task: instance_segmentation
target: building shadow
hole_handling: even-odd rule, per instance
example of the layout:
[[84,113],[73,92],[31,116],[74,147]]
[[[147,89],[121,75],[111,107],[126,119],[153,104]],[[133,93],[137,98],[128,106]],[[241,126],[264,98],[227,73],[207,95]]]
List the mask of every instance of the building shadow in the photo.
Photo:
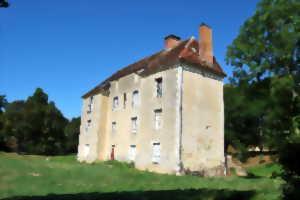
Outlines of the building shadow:
[[199,189],[187,189],[185,190],[172,190],[150,191],[130,191],[122,192],[100,193],[96,192],[92,193],[65,194],[51,194],[44,196],[19,196],[2,199],[3,200],[248,200],[252,199],[255,195],[256,191],[243,191],[221,190]]

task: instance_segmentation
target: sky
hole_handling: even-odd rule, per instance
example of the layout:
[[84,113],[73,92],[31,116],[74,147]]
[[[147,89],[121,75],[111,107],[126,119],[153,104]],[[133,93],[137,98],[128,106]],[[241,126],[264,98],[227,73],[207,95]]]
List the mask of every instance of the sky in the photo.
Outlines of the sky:
[[187,0],[183,1],[169,0],[160,1],[156,0],[118,0],[103,1],[97,0],[8,0],[12,5],[8,8],[0,8],[0,95],[6,95],[9,102],[26,98],[31,95],[37,87],[42,88],[49,96],[49,100],[54,101],[57,106],[68,119],[80,116],[82,101],[81,96],[118,70],[128,65],[154,53],[164,48],[164,37],[170,34],[174,34],[184,39],[191,37],[199,38],[197,29],[202,22],[208,25],[213,29],[213,41],[214,55],[229,77],[233,68],[225,63],[226,50],[238,34],[240,28],[246,19],[254,14],[258,0],[228,0],[224,1],[216,0]]

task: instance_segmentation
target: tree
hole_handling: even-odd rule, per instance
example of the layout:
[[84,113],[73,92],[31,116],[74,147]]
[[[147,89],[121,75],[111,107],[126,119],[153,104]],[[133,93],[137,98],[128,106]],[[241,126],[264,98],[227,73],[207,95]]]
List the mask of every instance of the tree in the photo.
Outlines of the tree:
[[25,102],[23,101],[15,101],[6,105],[6,107],[5,111],[2,116],[2,119],[3,125],[0,130],[2,143],[3,145],[1,149],[1,150],[12,151],[16,151],[18,150],[18,146],[17,137],[20,138],[24,138],[27,133],[27,127],[23,120],[25,117],[24,118]]
[[244,85],[236,86],[228,84],[224,86],[224,93],[225,115],[225,150],[227,150],[229,145],[230,145],[240,152],[240,158],[247,158],[247,153],[249,148],[254,148],[259,147],[261,152],[266,143],[266,140],[264,132],[266,131],[266,124],[264,119],[266,115],[265,111],[268,106],[268,97],[265,92],[264,84],[268,84],[268,78],[261,84]]
[[5,107],[8,103],[8,101],[6,99],[5,95],[0,95],[0,113],[3,113]]
[[48,102],[48,96],[41,88],[37,88],[33,95],[29,97],[26,101],[14,101],[7,105],[3,117],[4,125],[1,131],[3,140],[5,143],[8,150],[34,154],[38,154],[51,155],[64,153],[65,140],[64,131],[68,121],[56,107],[54,102]]
[[9,3],[8,2],[4,0],[0,0],[0,8],[3,7],[3,8],[7,8],[9,5]]
[[72,118],[72,119],[65,128],[64,132],[65,134],[66,139],[65,146],[65,153],[73,153],[77,152],[78,143],[79,141],[80,125],[81,121],[80,117],[76,117],[78,118]]
[[3,115],[4,109],[7,105],[8,103],[5,97],[5,95],[0,95],[0,150],[4,150],[5,148],[5,138],[3,130],[4,126],[4,117]]
[[300,145],[299,133],[300,121],[300,100],[299,96],[300,92],[300,71],[300,12],[300,0],[262,0],[257,6],[255,14],[246,21],[241,28],[238,36],[228,48],[226,62],[234,66],[233,78],[230,80],[235,86],[239,87],[244,84],[252,85],[261,83],[269,78],[269,84],[264,84],[265,91],[269,97],[267,106],[265,112],[264,122],[266,125],[267,136],[273,141],[269,144],[273,148],[277,148],[279,152],[279,160],[285,170],[284,178],[288,183],[286,187],[285,194],[286,198],[296,195],[300,195],[296,193],[300,186],[294,183],[299,183],[299,171],[294,170],[291,166],[295,166],[300,167],[296,157],[292,156],[300,154],[300,148],[293,148],[298,154],[290,154],[288,146],[296,147]]

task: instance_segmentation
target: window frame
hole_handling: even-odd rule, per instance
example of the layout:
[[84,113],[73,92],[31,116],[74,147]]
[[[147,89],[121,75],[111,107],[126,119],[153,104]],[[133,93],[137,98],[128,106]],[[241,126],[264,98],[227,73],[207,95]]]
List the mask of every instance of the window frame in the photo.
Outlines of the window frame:
[[[132,117],[131,120],[131,132],[133,133],[137,133],[138,127],[138,117],[136,116],[134,117]],[[135,128],[134,126],[135,123]]]
[[112,110],[115,111],[118,109],[119,105],[119,100],[118,96],[114,96],[116,97],[113,97],[113,104],[112,102],[113,106],[112,104]]
[[[157,130],[161,129],[163,125],[162,122],[163,121],[162,118],[162,109],[155,109],[154,112],[154,126],[156,130]],[[158,120],[157,116],[158,117],[159,115],[159,122]]]
[[88,102],[89,100],[87,112],[88,114],[92,112],[94,105],[94,95],[91,96],[87,99],[89,99]]
[[117,125],[116,121],[112,121],[111,126],[111,130],[112,134],[116,134],[117,130]]
[[162,98],[163,94],[163,78],[161,77],[157,77],[159,78],[155,78],[156,88],[155,87],[156,91],[156,97],[158,98]]
[[152,157],[151,159],[153,164],[160,164],[161,160],[161,143],[156,141],[157,142],[152,142]]
[[[134,108],[138,107],[139,103],[140,93],[139,95],[139,90],[134,90],[132,93],[132,108]],[[135,96],[136,94],[136,98]]]
[[127,95],[125,91],[123,94],[123,108],[126,109],[127,99]]
[[[129,148],[128,156],[128,160],[131,162],[135,162],[137,149],[136,146],[137,145],[130,145]],[[134,152],[133,150],[134,148]]]

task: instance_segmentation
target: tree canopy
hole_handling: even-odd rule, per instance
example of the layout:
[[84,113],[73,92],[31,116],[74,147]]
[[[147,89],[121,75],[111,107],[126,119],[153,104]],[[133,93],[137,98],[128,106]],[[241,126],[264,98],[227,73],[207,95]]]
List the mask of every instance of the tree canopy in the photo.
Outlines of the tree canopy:
[[[286,198],[296,197],[292,195],[299,195],[294,192],[300,189],[293,183],[300,183],[299,171],[296,171],[294,165],[300,167],[296,157],[292,156],[300,154],[300,141],[299,137],[300,117],[300,46],[300,0],[262,0],[257,6],[256,13],[243,24],[237,37],[228,48],[226,60],[228,64],[233,65],[233,76],[231,80],[232,87],[237,90],[242,90],[242,96],[245,100],[252,96],[252,101],[247,101],[244,108],[231,112],[240,112],[247,113],[247,110],[253,114],[251,118],[258,123],[254,126],[261,129],[260,130],[268,144],[269,148],[276,149],[279,153],[279,160],[285,170],[284,178],[288,181],[286,192]],[[289,147],[293,147],[293,154],[289,151]],[[250,132],[255,137],[255,130]],[[227,101],[227,107],[231,107]],[[247,127],[253,127],[249,123]],[[229,130],[237,130],[236,126],[235,128]],[[238,120],[238,117],[232,120]],[[236,134],[245,134],[240,132]]]
[[10,5],[9,4],[8,2],[4,0],[0,0],[0,8],[3,7],[1,8],[6,8]]
[[73,119],[69,122],[56,107],[54,102],[48,100],[48,96],[41,88],[37,88],[32,96],[28,96],[27,100],[21,100],[7,103],[2,95],[2,104],[5,103],[5,110],[0,117],[0,148],[4,150],[35,154],[53,155],[57,154],[72,153],[77,152],[78,139],[80,122],[80,118]]

